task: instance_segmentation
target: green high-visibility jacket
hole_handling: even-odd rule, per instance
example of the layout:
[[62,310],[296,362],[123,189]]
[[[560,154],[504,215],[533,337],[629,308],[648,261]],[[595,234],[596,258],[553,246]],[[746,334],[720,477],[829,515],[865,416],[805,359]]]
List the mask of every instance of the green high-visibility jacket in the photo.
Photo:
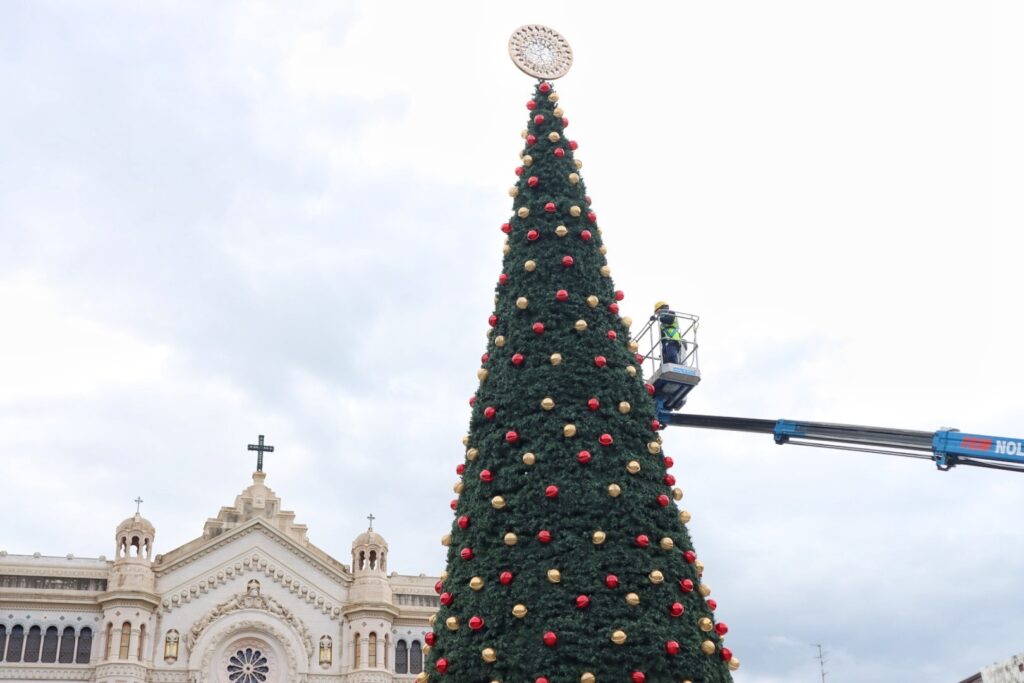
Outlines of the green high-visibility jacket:
[[670,323],[660,322],[660,327],[662,339],[665,340],[681,341],[681,335],[679,325],[677,320],[674,316]]

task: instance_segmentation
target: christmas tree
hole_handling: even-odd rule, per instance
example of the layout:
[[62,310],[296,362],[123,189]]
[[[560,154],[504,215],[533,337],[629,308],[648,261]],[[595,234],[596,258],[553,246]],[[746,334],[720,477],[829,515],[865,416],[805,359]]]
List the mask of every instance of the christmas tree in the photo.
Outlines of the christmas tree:
[[713,620],[715,606],[685,525],[690,515],[675,506],[683,494],[667,470],[673,463],[662,451],[651,387],[643,382],[636,344],[629,339],[629,321],[618,314],[622,293],[614,289],[597,220],[580,174],[576,143],[566,137],[567,121],[551,83],[542,80],[527,104],[529,119],[516,185],[510,189],[514,212],[500,229],[508,235],[485,354],[481,360],[464,460],[457,468],[455,523],[442,542],[449,546],[448,566],[437,586],[442,604],[426,642],[431,646],[428,665],[420,680],[468,683],[723,682],[740,663],[723,643],[726,626]]

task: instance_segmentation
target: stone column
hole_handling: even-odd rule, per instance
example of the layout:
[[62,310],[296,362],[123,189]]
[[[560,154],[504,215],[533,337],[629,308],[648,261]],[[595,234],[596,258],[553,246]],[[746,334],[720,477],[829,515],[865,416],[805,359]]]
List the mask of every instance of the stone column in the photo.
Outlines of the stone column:
[[376,646],[376,653],[377,657],[376,660],[378,668],[384,668],[385,664],[384,654],[385,648],[385,639],[379,636],[378,635]]
[[367,668],[369,665],[369,659],[368,655],[369,649],[369,639],[368,634],[364,636],[361,636],[359,645],[361,654],[360,659],[362,668]]

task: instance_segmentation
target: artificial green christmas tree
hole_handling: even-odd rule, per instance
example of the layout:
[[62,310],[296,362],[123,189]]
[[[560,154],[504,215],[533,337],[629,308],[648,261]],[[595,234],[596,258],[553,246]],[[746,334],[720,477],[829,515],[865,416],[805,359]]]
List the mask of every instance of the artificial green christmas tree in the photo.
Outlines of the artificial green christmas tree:
[[565,137],[567,122],[550,82],[541,81],[527,104],[530,114],[510,219],[500,227],[508,236],[486,351],[482,359],[464,462],[458,466],[456,521],[443,542],[449,545],[448,567],[437,587],[442,605],[426,642],[432,647],[422,681],[529,683],[726,682],[738,662],[723,644],[725,624],[713,622],[714,606],[685,525],[690,516],[674,504],[682,496],[663,456],[651,388],[643,382],[635,344],[629,339],[629,321],[621,318],[596,215],[592,212],[575,156],[576,143]]

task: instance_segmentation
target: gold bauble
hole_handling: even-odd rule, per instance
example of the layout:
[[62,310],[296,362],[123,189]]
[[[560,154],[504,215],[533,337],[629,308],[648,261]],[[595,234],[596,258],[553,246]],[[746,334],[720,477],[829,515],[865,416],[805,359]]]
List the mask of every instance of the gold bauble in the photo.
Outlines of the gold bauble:
[[703,561],[699,559],[695,561],[695,568],[697,569],[698,573],[699,574],[703,573],[705,566],[703,562]]
[[557,132],[553,131],[551,132],[550,132],[548,136],[548,140],[553,143],[557,142],[559,141],[561,136]]
[[535,464],[536,460],[535,454],[531,452],[526,452],[522,457],[522,462],[527,465],[531,465]]
[[506,341],[505,337],[501,335],[494,338],[495,346],[500,348],[504,346]]
[[589,295],[586,300],[587,304],[592,308],[596,308],[599,304],[599,300],[597,296],[593,295]]
[[631,352],[636,353],[638,350],[638,343],[634,340],[630,340],[628,344],[628,348]]
[[674,540],[670,537],[666,536],[661,538],[659,542],[659,546],[661,549],[666,551],[671,550],[674,546]]
[[445,624],[448,629],[453,631],[458,630],[459,626],[459,620],[456,616],[451,616],[446,619]]
[[570,183],[574,185],[578,183],[580,179],[580,177],[577,173],[573,172],[568,175],[568,179]]
[[592,542],[596,545],[602,544],[606,540],[607,536],[605,532],[600,530],[592,532]]
[[484,648],[481,653],[482,660],[487,663],[492,663],[497,660],[496,651],[492,648]]
[[448,574],[447,570],[443,570],[445,571],[442,571],[438,579],[442,582],[446,581],[449,575]]
[[462,492],[464,488],[463,482],[461,481],[457,481],[453,486],[453,491],[458,494]]
[[552,365],[558,365],[562,362],[563,358],[560,353],[554,353],[550,356],[549,360]]
[[626,466],[627,471],[631,474],[636,474],[640,471],[641,467],[638,461],[633,460],[628,462]]
[[728,667],[732,672],[740,668],[740,660],[735,656],[730,659],[728,663]]
[[555,406],[554,400],[550,397],[546,397],[540,402],[540,406],[545,410],[548,411],[552,410]]
[[430,651],[432,649],[429,645],[425,644],[424,644],[421,649],[422,654],[427,655]]
[[524,267],[525,271],[530,272],[535,271],[537,263],[533,260],[528,260],[524,262]]
[[467,460],[472,461],[476,459],[479,453],[477,448],[469,448],[466,452],[466,456]]
[[496,509],[503,509],[506,503],[505,499],[501,495],[497,496],[494,496],[491,500],[492,507]]
[[708,597],[711,593],[711,589],[709,585],[705,583],[701,583],[699,587],[699,592],[702,597]]
[[700,650],[706,655],[710,655],[714,654],[716,649],[714,644],[711,640],[706,640],[701,643]]
[[563,426],[563,436],[570,438],[575,436],[577,432],[577,427],[573,424],[567,424]]
[[627,639],[627,635],[624,631],[620,630],[616,630],[612,632],[611,637],[610,636],[612,642],[618,645],[621,645],[625,643]]
[[502,248],[503,255],[507,255],[511,252],[511,248],[509,244],[505,243]]
[[582,214],[580,207],[576,205],[570,206],[570,215],[574,217],[578,217]]
[[583,164],[581,160],[577,159],[575,161],[575,166],[577,170],[581,170],[583,166]]
[[691,514],[685,510],[681,510],[679,513],[679,518],[681,522],[685,524],[689,522],[691,518]]
[[568,229],[563,225],[556,226],[555,232],[556,236],[561,237],[565,237],[568,233]]
[[580,683],[596,683],[596,678],[594,674],[590,672],[584,672],[580,678]]
[[651,583],[656,584],[660,584],[664,581],[664,577],[663,573],[659,570],[655,569],[650,572],[648,577]]
[[509,188],[508,192],[509,196],[514,198],[518,196],[519,192],[519,190],[517,186],[513,186]]
[[626,603],[631,606],[636,606],[640,604],[640,600],[639,596],[635,593],[626,593],[625,599]]
[[513,532],[507,532],[504,536],[503,540],[506,546],[513,546],[517,544],[518,540],[517,534]]
[[469,442],[469,435],[467,434],[462,437],[462,443],[464,446],[468,446]]
[[612,497],[618,497],[621,493],[621,487],[617,484],[613,483],[608,486],[607,489],[608,494]]
[[609,266],[605,265],[600,268],[600,273],[602,277],[610,277],[610,270]]
[[648,443],[647,448],[648,452],[653,455],[660,454],[662,449],[660,443],[654,441]]
[[477,374],[478,380],[482,381],[486,380],[489,375],[489,371],[485,368],[479,368]]
[[555,92],[553,92],[548,95],[548,100],[551,102],[557,102],[560,98],[559,94]]
[[630,377],[635,377],[637,372],[637,370],[635,366],[630,365],[626,367],[626,371],[629,376],[630,374]]
[[415,682],[418,683],[427,683],[429,677],[427,673],[422,671],[416,675]]
[[702,631],[706,632],[710,632],[713,628],[713,623],[711,619],[707,617],[702,617],[697,622],[698,626]]
[[534,161],[531,155],[525,155],[522,157],[523,165],[528,167],[528,166],[532,165],[533,161]]
[[431,615],[428,619],[428,621],[429,625],[434,626],[436,623],[437,616],[436,613],[435,614],[431,614]]
[[530,213],[529,207],[520,207],[517,211],[517,215],[521,218],[527,218]]
[[519,310],[525,310],[529,305],[529,300],[525,297],[519,297],[516,301],[516,305]]
[[563,117],[564,112],[562,108],[561,107],[557,107],[552,111],[555,116],[560,118]]
[[[620,319],[622,323],[626,328],[630,328],[633,322],[632,318],[628,316],[625,316]],[[631,345],[634,345],[637,343],[635,342],[631,342]],[[635,350],[635,349],[631,346],[631,350]]]
[[528,611],[525,605],[521,604],[516,604],[512,609],[512,614],[517,618],[521,619],[525,617]]
[[574,327],[576,331],[583,331],[587,329],[588,325],[586,321],[582,319],[580,319],[575,322]]
[[628,414],[631,410],[631,404],[626,401],[621,401],[618,405],[618,411],[623,414]]
[[445,534],[440,538],[441,545],[447,547],[451,545],[452,539],[452,534]]
[[561,574],[560,570],[556,568],[552,568],[547,571],[547,578],[550,583],[559,583],[561,580]]
[[606,255],[608,250],[606,245],[602,244],[599,248],[598,250],[600,254],[605,255]]
[[471,578],[469,584],[470,588],[475,591],[478,591],[482,589],[485,583],[482,577],[476,576]]
[[[521,132],[521,138],[526,139],[529,134],[529,133],[528,129],[522,129]],[[521,151],[520,156],[522,156],[522,152]]]
[[682,500],[683,496],[683,492],[681,488],[676,487],[672,489],[672,495],[674,500],[678,501]]

